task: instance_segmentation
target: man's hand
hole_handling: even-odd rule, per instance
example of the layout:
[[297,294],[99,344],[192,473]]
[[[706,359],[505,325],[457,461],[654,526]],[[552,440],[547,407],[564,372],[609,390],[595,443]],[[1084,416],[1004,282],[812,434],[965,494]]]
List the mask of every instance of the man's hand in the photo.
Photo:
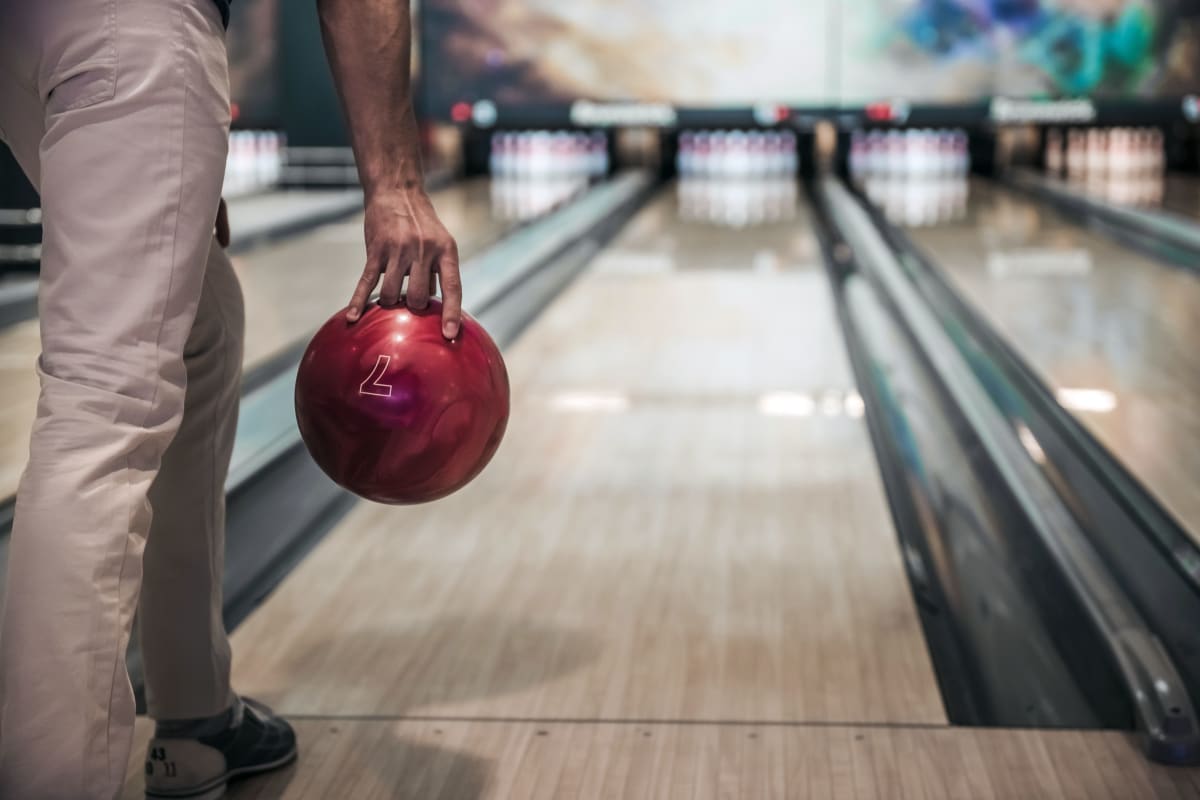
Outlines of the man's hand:
[[461,317],[462,292],[456,243],[438,218],[425,192],[419,188],[390,192],[380,192],[367,199],[364,229],[367,251],[365,267],[346,312],[347,321],[354,322],[359,319],[371,294],[382,279],[380,302],[384,305],[393,305],[400,301],[404,279],[408,276],[408,285],[404,295],[406,305],[415,311],[426,308],[431,295],[435,290],[434,275],[439,278],[443,295],[442,332],[449,340],[458,334]]
[[317,0],[323,43],[348,123],[359,176],[365,196],[367,262],[345,316],[352,323],[361,317],[370,294],[382,278],[381,303],[398,303],[405,275],[409,276],[405,303],[414,310],[425,308],[434,289],[434,274],[441,278],[443,297],[442,327],[444,337],[452,338],[458,334],[461,315],[461,286],[456,244],[437,217],[423,188],[418,131],[411,101],[410,74],[412,32],[409,0]]

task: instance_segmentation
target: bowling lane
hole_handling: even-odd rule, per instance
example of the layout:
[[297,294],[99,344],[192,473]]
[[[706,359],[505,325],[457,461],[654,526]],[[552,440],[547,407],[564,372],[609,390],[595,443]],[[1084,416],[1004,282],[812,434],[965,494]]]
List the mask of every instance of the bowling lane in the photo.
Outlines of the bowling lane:
[[[1139,752],[1135,740],[1123,731],[946,728],[938,726],[796,726],[629,724],[601,725],[574,722],[459,720],[305,719],[296,721],[300,752],[296,766],[230,787],[229,800],[324,800],[335,798],[410,800],[801,800],[942,800],[949,797],[976,800],[1169,800],[1192,800],[1200,795],[1200,770],[1152,764]],[[141,777],[150,722],[140,718],[123,799],[143,800]]]
[[[322,226],[309,232],[232,258],[243,287],[246,306],[245,368],[251,369],[308,335],[348,298],[366,257],[362,235],[362,215],[341,222]],[[0,501],[13,495],[28,454],[28,442],[36,408],[38,388],[33,366],[41,347],[37,319],[4,328],[0,333]],[[523,220],[517,215],[496,204],[493,196],[496,190],[488,179],[476,179],[454,184],[430,195],[445,224],[457,237],[462,260],[486,248]],[[235,228],[240,223],[235,213],[230,224]]]
[[1048,207],[989,181],[971,180],[965,215],[929,226],[909,224],[909,235],[934,259],[952,283],[1017,350],[1083,424],[1124,463],[1200,542],[1200,494],[1194,477],[1200,473],[1200,353],[1194,345],[1200,335],[1200,280],[1193,271],[1161,265],[1099,234],[1074,225]]
[[464,491],[431,505],[399,508],[360,503],[234,634],[237,687],[289,714],[313,718],[476,719],[503,727],[525,721],[572,720],[586,727],[638,721],[946,724],[945,714],[901,563],[901,556],[809,219],[793,184],[671,185],[638,213],[617,238],[507,352],[514,405],[507,437],[492,465]]
[[337,190],[313,191],[298,189],[278,189],[261,193],[226,198],[230,217],[237,221],[236,232],[239,237],[248,231],[253,232],[278,226],[283,222],[311,217],[325,211],[341,208],[347,205],[361,204],[361,190],[356,188]]

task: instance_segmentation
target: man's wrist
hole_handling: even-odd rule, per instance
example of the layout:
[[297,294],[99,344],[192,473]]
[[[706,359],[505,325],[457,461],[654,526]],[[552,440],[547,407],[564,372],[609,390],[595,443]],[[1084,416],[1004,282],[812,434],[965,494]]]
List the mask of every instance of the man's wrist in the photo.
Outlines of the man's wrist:
[[397,206],[400,207],[410,207],[414,203],[418,204],[430,202],[430,201],[422,186],[413,188],[393,188],[366,194],[364,198],[364,208]]
[[386,179],[371,181],[364,184],[364,195],[368,201],[389,196],[410,195],[414,193],[424,193],[424,183],[423,176],[419,173],[414,174],[410,173],[402,176],[393,176]]

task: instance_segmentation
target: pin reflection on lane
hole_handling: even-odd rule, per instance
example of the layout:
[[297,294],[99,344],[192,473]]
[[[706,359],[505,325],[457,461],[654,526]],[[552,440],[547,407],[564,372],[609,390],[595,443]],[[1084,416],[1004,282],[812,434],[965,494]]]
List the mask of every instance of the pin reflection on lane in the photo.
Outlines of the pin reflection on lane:
[[749,179],[684,176],[679,179],[676,186],[679,217],[683,220],[739,229],[796,219],[798,192],[797,182],[793,178]]
[[929,177],[897,178],[881,176],[863,179],[859,184],[872,202],[881,209],[890,222],[908,227],[923,227],[965,218],[967,212],[969,184],[965,176],[951,177]]
[[586,179],[573,177],[545,177],[536,179],[513,176],[493,177],[490,186],[493,218],[501,220],[523,222],[538,218],[583,193],[589,185]]

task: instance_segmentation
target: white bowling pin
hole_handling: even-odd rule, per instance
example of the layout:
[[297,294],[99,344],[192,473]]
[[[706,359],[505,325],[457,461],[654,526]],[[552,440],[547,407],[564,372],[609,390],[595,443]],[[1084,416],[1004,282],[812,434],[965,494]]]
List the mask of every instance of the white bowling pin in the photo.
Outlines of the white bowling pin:
[[1046,132],[1044,155],[1044,160],[1046,171],[1053,176],[1060,176],[1065,166],[1062,135],[1060,129],[1052,128]]

